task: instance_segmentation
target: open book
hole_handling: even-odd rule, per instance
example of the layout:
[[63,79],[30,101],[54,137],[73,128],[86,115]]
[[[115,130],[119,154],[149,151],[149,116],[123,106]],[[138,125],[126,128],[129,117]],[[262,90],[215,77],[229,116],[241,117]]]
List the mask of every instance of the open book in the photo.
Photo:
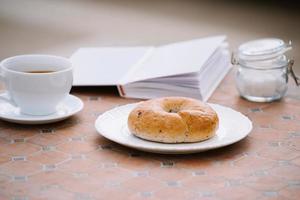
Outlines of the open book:
[[229,59],[229,55],[225,36],[217,36],[159,46],[121,47],[80,48],[70,57],[74,67],[74,86],[109,86],[116,85],[121,96],[126,97],[146,99],[165,96],[184,96],[191,97],[206,101],[224,77],[230,68]]

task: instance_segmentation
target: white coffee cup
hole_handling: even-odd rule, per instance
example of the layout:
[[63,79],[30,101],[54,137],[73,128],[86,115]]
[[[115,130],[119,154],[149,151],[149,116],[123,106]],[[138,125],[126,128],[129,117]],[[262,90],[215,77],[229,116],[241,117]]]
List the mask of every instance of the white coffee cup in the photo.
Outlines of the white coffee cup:
[[4,60],[0,63],[0,81],[4,82],[6,92],[0,96],[0,99],[8,102],[20,108],[21,113],[32,115],[48,115],[56,112],[56,107],[69,93],[72,86],[73,76],[71,63],[68,59],[61,57],[49,55],[21,55],[8,58]]

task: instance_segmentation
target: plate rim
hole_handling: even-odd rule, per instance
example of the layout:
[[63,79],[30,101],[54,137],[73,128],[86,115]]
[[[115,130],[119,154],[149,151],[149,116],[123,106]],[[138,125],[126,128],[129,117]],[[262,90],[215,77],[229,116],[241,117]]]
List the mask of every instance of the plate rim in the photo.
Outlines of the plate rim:
[[[248,136],[251,132],[253,128],[253,124],[251,120],[246,116],[240,112],[233,109],[229,107],[218,104],[212,103],[208,103],[209,105],[218,106],[237,113],[243,117],[248,122],[247,125],[247,133],[243,134],[243,136],[235,140],[231,140],[227,142],[223,143],[220,144],[216,146],[214,145],[210,145],[203,148],[203,147],[196,146],[188,147],[181,149],[166,148],[164,149],[149,146],[145,147],[145,146],[128,143],[114,139],[113,137],[109,137],[109,134],[102,134],[103,131],[99,124],[101,123],[100,121],[104,115],[105,115],[112,111],[121,108],[119,107],[132,106],[139,104],[141,102],[137,102],[135,103],[130,103],[115,107],[106,111],[100,115],[99,115],[95,121],[94,125],[98,133],[99,134],[105,138],[116,143],[132,148],[148,152],[164,154],[184,154],[201,152],[210,150],[224,147],[233,144],[242,140]],[[165,145],[178,145],[185,145],[187,146],[191,144],[195,144],[197,143],[201,144],[201,142],[198,142],[194,143],[188,143],[170,144],[160,143],[158,144]],[[153,141],[149,141],[136,137],[139,140],[141,140],[145,142],[151,142]],[[121,129],[120,132],[121,134]]]

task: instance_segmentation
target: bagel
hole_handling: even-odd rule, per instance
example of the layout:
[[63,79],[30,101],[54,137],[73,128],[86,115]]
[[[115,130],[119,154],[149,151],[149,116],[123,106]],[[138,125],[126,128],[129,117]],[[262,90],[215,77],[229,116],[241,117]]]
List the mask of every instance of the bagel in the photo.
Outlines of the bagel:
[[139,103],[130,113],[128,117],[128,128],[133,135],[146,140],[165,143],[184,143],[197,142],[209,139],[215,135],[218,128],[219,120],[216,112],[208,105],[195,99],[183,97],[166,97],[164,98],[153,99]]

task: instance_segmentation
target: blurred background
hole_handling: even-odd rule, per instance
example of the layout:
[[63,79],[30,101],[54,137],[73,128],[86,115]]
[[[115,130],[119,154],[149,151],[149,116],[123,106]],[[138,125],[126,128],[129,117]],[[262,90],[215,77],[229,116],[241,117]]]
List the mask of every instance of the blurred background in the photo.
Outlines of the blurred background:
[[135,45],[155,45],[212,35],[227,34],[231,49],[235,49],[242,42],[263,37],[278,37],[287,41],[292,39],[294,48],[290,55],[296,60],[296,70],[300,75],[300,13],[296,1],[249,1],[182,0],[64,0],[0,0],[0,59],[18,54],[39,53],[45,53],[69,56],[79,47],[90,46]]

